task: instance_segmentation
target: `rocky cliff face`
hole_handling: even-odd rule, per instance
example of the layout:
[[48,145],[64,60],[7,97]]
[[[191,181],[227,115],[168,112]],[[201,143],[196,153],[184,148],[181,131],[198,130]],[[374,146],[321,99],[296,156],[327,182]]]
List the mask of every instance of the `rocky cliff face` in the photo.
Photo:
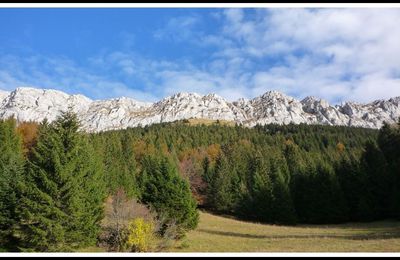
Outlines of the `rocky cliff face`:
[[60,91],[29,88],[18,88],[11,92],[0,91],[0,118],[7,118],[12,116],[19,121],[34,121],[39,122],[46,118],[50,121],[54,120],[61,112],[71,108],[77,113],[85,130],[95,132],[132,127],[192,118],[202,118],[214,120],[223,120],[234,121],[245,126],[251,127],[260,124],[276,123],[281,124],[296,123],[355,126],[370,128],[380,128],[384,121],[395,124],[400,116],[400,97],[392,98],[388,100],[379,100],[366,104],[348,102],[333,106],[326,101],[315,97],[307,97],[300,101],[276,91],[270,91],[260,96],[250,100],[240,99],[234,102],[229,102],[214,93],[203,96],[195,93],[179,93],[161,100],[155,103],[149,103],[141,102],[125,97],[107,100],[93,100],[81,95],[69,95]]

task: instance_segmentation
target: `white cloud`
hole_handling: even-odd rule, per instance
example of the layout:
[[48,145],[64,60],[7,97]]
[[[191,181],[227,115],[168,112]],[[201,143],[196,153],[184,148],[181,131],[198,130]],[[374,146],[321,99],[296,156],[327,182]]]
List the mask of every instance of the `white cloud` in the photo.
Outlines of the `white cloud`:
[[362,78],[351,92],[350,96],[347,98],[352,100],[356,100],[360,102],[368,102],[374,100],[378,98],[383,99],[388,99],[396,96],[400,96],[400,78],[392,78],[385,75],[373,74],[366,76]]
[[[391,76],[400,74],[400,10],[396,9],[264,9],[253,15],[244,16],[243,12],[230,10],[225,12],[225,24],[222,36],[236,43],[218,53],[227,59],[236,56],[266,60],[279,56],[286,63],[277,65],[273,64],[264,70],[255,71],[251,86],[256,93],[270,89],[276,89],[302,97],[309,95],[316,95],[332,101],[342,100],[348,97],[358,101],[370,101],[374,99],[399,95],[398,79]],[[364,88],[367,95],[362,95]],[[300,53],[296,58],[295,52]]]

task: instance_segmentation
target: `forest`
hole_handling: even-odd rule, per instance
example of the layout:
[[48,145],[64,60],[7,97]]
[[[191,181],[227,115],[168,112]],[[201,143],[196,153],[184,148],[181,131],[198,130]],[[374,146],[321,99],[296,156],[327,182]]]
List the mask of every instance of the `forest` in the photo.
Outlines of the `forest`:
[[105,243],[111,251],[152,251],[165,249],[170,241],[184,237],[185,233],[196,228],[199,220],[199,209],[253,221],[283,225],[359,222],[400,218],[400,124],[385,125],[379,130],[339,126],[307,125],[268,125],[251,128],[216,123],[191,125],[184,121],[96,133],[82,133],[77,115],[66,111],[54,122],[30,123],[17,123],[14,119],[0,120],[0,251],[72,251],[79,248]]

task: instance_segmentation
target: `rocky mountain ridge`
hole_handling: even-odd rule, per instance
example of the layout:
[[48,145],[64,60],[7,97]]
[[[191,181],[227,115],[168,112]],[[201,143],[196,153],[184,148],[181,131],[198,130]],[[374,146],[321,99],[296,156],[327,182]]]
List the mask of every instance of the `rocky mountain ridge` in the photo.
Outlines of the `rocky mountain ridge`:
[[339,105],[330,105],[327,101],[314,97],[306,97],[301,101],[276,91],[269,91],[258,97],[248,100],[242,98],[232,103],[215,94],[201,95],[194,93],[178,93],[154,103],[139,102],[133,99],[124,97],[105,100],[92,100],[82,95],[70,95],[57,90],[22,87],[10,92],[0,91],[0,118],[15,117],[19,122],[28,121],[40,122],[46,118],[50,121],[54,120],[61,112],[67,110],[70,106],[78,115],[85,131],[96,132],[133,127],[193,118],[201,118],[213,120],[222,120],[233,121],[239,124],[250,127],[260,124],[276,123],[281,124],[298,123],[352,126],[370,128],[380,128],[385,120],[388,123],[396,123],[400,115],[400,97],[393,98],[386,100],[378,100],[365,104],[350,102],[345,102]]

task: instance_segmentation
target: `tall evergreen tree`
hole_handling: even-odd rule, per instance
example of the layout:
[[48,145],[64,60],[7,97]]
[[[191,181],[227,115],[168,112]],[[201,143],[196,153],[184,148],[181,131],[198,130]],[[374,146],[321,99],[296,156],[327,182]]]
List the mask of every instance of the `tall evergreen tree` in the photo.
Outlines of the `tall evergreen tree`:
[[273,191],[273,196],[272,207],[274,222],[280,224],[296,224],[297,218],[289,188],[290,176],[289,170],[284,159],[285,158],[279,158],[272,157],[270,160],[270,167]]
[[79,123],[75,114],[69,111],[64,113],[51,124],[44,123],[40,126],[38,139],[28,163],[27,179],[22,188],[22,197],[18,208],[21,219],[21,250],[36,251],[68,251],[82,246],[93,245],[96,241],[100,229],[99,224],[103,214],[104,187],[102,165],[88,141],[87,136],[79,131]]
[[133,144],[134,146],[133,138],[126,133],[121,141],[122,143],[122,152],[124,161],[120,163],[124,166],[123,169],[123,173],[120,181],[121,185],[127,193],[128,197],[136,196],[137,198],[139,190],[137,186],[137,174],[138,176]]
[[340,186],[336,175],[333,169],[330,165],[323,161],[322,161],[317,164],[316,173],[313,177],[313,184],[312,188],[315,192],[315,197],[314,198],[316,202],[314,211],[313,222],[316,223],[339,223],[347,220],[347,208],[345,202],[345,198]]
[[[159,158],[154,156],[146,156],[143,160],[142,165],[143,169],[140,175],[140,182],[142,189],[140,198],[142,202],[151,206],[158,214],[162,222],[163,227],[167,226],[169,222],[174,222],[178,227],[178,235],[182,235],[187,231],[196,228],[199,218],[196,202],[191,193],[188,181],[180,177],[176,166],[172,164],[168,158],[164,157]],[[162,228],[161,233],[165,230]]]
[[373,214],[372,219],[380,219],[389,215],[391,194],[392,180],[390,175],[390,171],[388,163],[383,153],[375,143],[369,142],[366,145],[366,150],[361,160],[362,164],[362,171],[366,174],[367,188],[367,192],[370,197]]
[[24,167],[24,161],[22,147],[22,141],[20,137],[16,132],[16,125],[15,120],[9,119],[4,121],[0,121],[0,247],[5,247],[7,250],[12,251],[16,250],[15,245],[16,242],[13,236],[13,231],[16,224],[18,224],[18,218],[15,209],[18,204],[18,186],[23,179]]
[[315,173],[315,167],[312,162],[309,161],[304,169],[296,174],[292,177],[291,186],[291,192],[296,213],[299,222],[304,223],[310,223],[314,212],[316,208],[315,206],[316,198],[316,194],[313,186],[312,179]]
[[247,173],[248,177],[247,185],[248,191],[244,196],[240,206],[239,212],[244,218],[248,219],[257,220],[265,222],[273,222],[272,209],[273,193],[272,186],[269,169],[267,164],[263,157],[259,155],[255,155],[255,156],[251,158],[248,166],[249,168]]
[[360,161],[353,157],[351,158],[343,158],[337,163],[335,171],[342,190],[345,197],[346,207],[347,205],[348,220],[355,221],[372,220],[372,209],[370,203],[370,196],[369,192],[366,192],[367,188],[367,181],[366,174],[360,167]]
[[210,202],[210,206],[215,210],[221,212],[232,213],[235,207],[235,196],[237,195],[232,193],[232,177],[233,173],[231,165],[228,160],[230,160],[222,152],[221,155],[217,158],[208,191],[208,197]]

